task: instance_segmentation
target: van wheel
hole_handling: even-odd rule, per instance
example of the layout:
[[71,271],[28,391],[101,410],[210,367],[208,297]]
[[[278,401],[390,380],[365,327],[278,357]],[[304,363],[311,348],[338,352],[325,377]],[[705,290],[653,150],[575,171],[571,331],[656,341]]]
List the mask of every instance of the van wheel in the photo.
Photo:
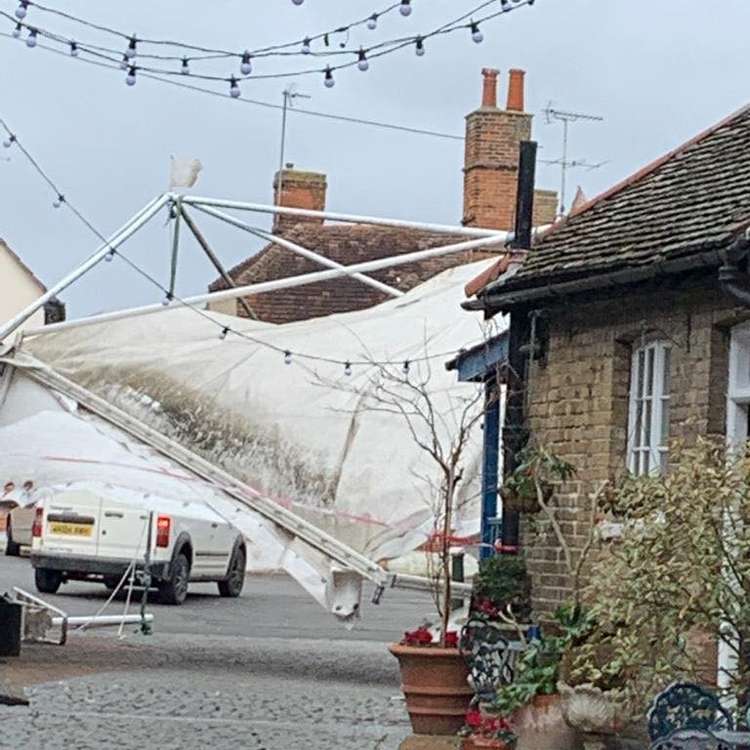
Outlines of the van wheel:
[[183,604],[187,596],[190,568],[187,557],[181,553],[176,558],[171,567],[171,574],[170,579],[159,584],[159,592],[162,602],[166,604],[177,605]]
[[218,588],[221,596],[234,598],[239,596],[242,590],[244,584],[246,569],[246,554],[244,548],[238,546],[233,555],[230,564],[228,574],[226,579],[218,582]]
[[55,570],[43,568],[35,568],[35,584],[38,591],[42,593],[53,594],[57,592],[62,582],[62,572]]
[[20,555],[20,551],[21,545],[16,543],[12,540],[12,532],[9,519],[8,521],[6,531],[6,545],[5,552],[6,556],[14,556],[16,557]]

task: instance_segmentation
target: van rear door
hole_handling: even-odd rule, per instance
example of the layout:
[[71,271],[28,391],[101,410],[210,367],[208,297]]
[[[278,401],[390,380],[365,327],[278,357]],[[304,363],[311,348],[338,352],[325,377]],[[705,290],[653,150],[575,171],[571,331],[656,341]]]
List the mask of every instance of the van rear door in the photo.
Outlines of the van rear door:
[[99,496],[87,490],[70,490],[54,494],[44,504],[44,517],[40,551],[47,553],[56,553],[77,556],[94,557],[97,553],[99,521],[101,505]]
[[[115,497],[105,495],[102,499],[100,528],[98,546],[98,555],[102,558],[131,561],[136,558],[141,561],[145,554],[147,542],[149,511],[142,505],[126,499],[120,500]],[[152,533],[152,538],[155,533],[155,528]]]

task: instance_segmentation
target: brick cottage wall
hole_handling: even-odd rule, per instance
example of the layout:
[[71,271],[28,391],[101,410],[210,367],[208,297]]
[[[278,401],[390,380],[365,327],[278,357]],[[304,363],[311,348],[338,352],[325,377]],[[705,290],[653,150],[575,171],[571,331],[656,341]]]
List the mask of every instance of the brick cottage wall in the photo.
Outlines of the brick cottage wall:
[[[529,424],[534,440],[578,468],[575,480],[563,485],[552,500],[563,532],[577,560],[589,532],[592,513],[590,494],[601,481],[618,477],[625,469],[628,422],[628,404],[631,352],[645,340],[672,338],[672,382],[670,420],[670,437],[691,439],[695,435],[724,434],[728,369],[729,327],[738,321],[730,301],[715,287],[702,286],[678,289],[661,288],[609,298],[546,307],[550,341],[545,363],[535,363],[530,371],[528,412]],[[522,519],[522,539],[532,580],[535,610],[543,616],[551,614],[570,594],[572,584],[564,565],[562,553],[550,525],[540,513]]]

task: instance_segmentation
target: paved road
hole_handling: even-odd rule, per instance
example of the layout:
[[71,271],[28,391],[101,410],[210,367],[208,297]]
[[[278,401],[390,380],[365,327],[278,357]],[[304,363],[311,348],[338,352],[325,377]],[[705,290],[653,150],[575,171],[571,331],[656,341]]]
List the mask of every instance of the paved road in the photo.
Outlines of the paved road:
[[[282,576],[248,577],[244,594],[237,600],[219,599],[212,585],[196,585],[184,607],[150,606],[155,616],[154,636],[143,636],[130,630],[121,642],[112,631],[73,635],[66,647],[25,646],[21,659],[0,661],[2,674],[27,687],[31,708],[0,708],[0,747],[39,750],[112,748],[130,750],[152,747],[186,750],[191,748],[287,750],[293,748],[320,750],[341,746],[358,750],[392,750],[409,731],[398,688],[398,673],[385,645],[432,611],[428,596],[389,590],[379,607],[365,605],[363,621],[350,632],[334,621],[291,580]],[[107,599],[104,586],[72,583],[48,600],[71,614],[91,614]],[[27,560],[0,558],[0,592],[17,585],[34,592],[31,569]],[[122,598],[112,605],[111,612],[122,611]]]

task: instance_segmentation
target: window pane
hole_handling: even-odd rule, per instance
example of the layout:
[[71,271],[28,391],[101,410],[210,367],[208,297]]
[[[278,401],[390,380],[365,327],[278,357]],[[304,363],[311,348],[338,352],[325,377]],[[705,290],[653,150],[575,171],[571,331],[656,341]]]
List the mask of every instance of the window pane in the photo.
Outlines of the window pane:
[[637,383],[636,398],[642,398],[644,391],[644,374],[645,352],[641,350],[638,354],[638,366]]
[[661,421],[659,443],[660,446],[666,446],[669,435],[669,422],[670,400],[664,397],[661,401]]
[[642,471],[639,473],[646,474],[650,471],[649,461],[650,455],[648,451],[644,451],[642,455]]
[[638,401],[636,405],[636,410],[635,427],[632,439],[634,446],[640,446],[642,443],[642,427],[643,405],[643,401]]
[[651,440],[652,414],[652,404],[651,400],[646,400],[644,404],[643,432],[642,434],[641,445],[646,446],[651,446],[652,444]]
[[654,368],[655,348],[649,348],[647,352],[647,363],[646,386],[645,394],[649,396],[653,394],[654,380]]

